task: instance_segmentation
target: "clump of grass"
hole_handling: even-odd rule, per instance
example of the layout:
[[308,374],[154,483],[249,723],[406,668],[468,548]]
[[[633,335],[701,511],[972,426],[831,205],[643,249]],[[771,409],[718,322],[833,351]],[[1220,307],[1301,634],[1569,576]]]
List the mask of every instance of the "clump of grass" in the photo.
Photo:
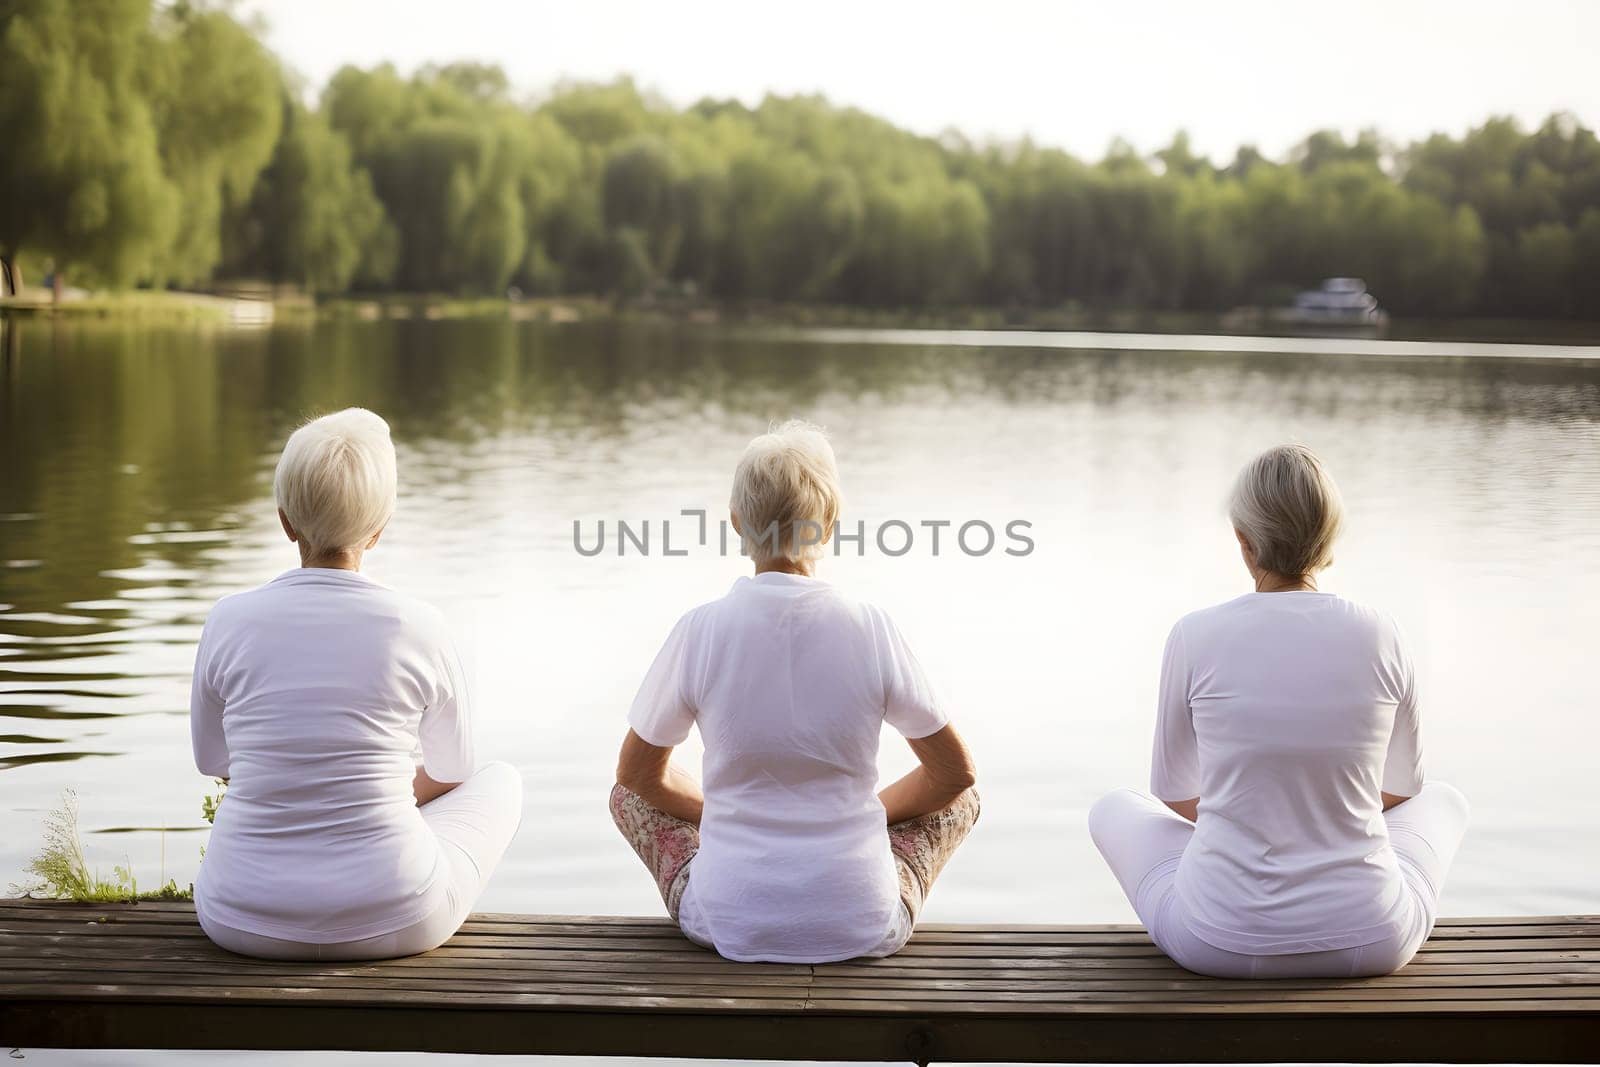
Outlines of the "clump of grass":
[[181,889],[170,879],[157,889],[141,892],[129,863],[116,865],[110,878],[101,877],[98,869],[90,867],[85,856],[78,825],[78,806],[76,793],[69,788],[63,794],[61,805],[47,814],[44,823],[44,844],[27,868],[35,880],[31,885],[13,886],[13,890],[32,895],[77,902],[110,903],[146,900],[192,900],[192,887]]

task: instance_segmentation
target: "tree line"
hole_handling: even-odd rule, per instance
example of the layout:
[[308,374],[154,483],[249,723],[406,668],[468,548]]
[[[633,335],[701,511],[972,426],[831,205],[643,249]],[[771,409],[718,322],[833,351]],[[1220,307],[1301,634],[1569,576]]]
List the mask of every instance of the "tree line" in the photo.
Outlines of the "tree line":
[[712,98],[678,109],[625,81],[560,85],[537,101],[519,97],[500,68],[468,63],[429,67],[406,77],[390,66],[340,69],[310,107],[307,92],[248,28],[221,7],[145,0],[0,0],[0,255],[104,286],[169,286],[242,276],[296,284],[319,294],[384,291],[672,296],[723,301],[797,301],[878,307],[973,306],[1216,310],[1275,301],[1330,274],[1362,276],[1386,307],[1401,314],[1600,318],[1600,140],[1570,115],[1554,115],[1530,132],[1497,117],[1457,138],[1442,133],[1408,145],[1318,131],[1278,161],[1245,146],[1223,167],[1193,152],[1183,133],[1149,157],[1119,143],[1093,163],[1036,143],[979,144],[955,134],[930,139],[816,96],[768,97],[756,107]]

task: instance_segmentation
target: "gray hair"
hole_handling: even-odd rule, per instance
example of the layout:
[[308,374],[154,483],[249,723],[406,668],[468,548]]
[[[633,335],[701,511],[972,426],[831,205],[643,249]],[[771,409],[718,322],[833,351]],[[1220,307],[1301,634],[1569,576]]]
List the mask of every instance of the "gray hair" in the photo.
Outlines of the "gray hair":
[[1254,553],[1258,566],[1273,574],[1298,578],[1320,571],[1333,563],[1332,546],[1342,527],[1344,512],[1340,491],[1318,456],[1308,448],[1298,445],[1283,445],[1267,450],[1247,464],[1237,478],[1229,501],[1230,520]]
[[395,510],[397,491],[396,459],[388,425],[380,416],[363,408],[349,408],[311,421],[297,429],[286,442],[275,472],[274,489],[277,504],[307,548],[319,554],[359,546],[383,529]]
[[729,507],[740,526],[746,552],[760,564],[779,558],[793,561],[818,558],[822,553],[822,545],[831,538],[841,508],[841,493],[835,455],[821,427],[799,420],[791,420],[752,440],[737,463]]

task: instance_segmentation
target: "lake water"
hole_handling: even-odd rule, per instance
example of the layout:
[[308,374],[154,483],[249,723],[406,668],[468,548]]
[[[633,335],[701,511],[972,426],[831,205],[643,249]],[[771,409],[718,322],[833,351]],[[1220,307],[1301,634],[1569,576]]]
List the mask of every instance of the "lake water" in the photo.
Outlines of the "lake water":
[[[1158,662],[1167,629],[1182,612],[1248,591],[1221,505],[1234,470],[1262,446],[1293,439],[1318,448],[1344,488],[1350,527],[1322,587],[1388,608],[1409,632],[1420,674],[1429,771],[1470,794],[1474,821],[1442,903],[1445,914],[1600,912],[1600,671],[1600,351],[1371,346],[1234,343],[1222,338],[1054,343],[1047,337],[883,333],[761,334],[686,327],[414,320],[288,324],[261,331],[14,323],[0,350],[0,883],[21,881],[44,814],[69,786],[78,792],[90,856],[105,870],[127,858],[144,885],[193,879],[205,835],[185,716],[194,643],[210,603],[297,564],[275,521],[269,478],[283,438],[305,416],[359,403],[390,419],[402,464],[400,509],[367,571],[445,609],[475,676],[481,749],[522,767],[528,798],[522,829],[480,906],[498,911],[657,914],[661,902],[604,810],[627,703],[659,644],[682,611],[721,594],[748,565],[716,547],[732,467],[745,441],[772,420],[803,415],[831,429],[846,486],[846,528],[867,534],[819,573],[894,614],[977,753],[986,814],[929,899],[927,920],[1070,922],[1130,920],[1131,913],[1088,840],[1085,809],[1108,788],[1145,782]],[[957,527],[986,522],[999,535],[993,551],[968,556],[954,541]],[[651,525],[650,553],[616,551],[616,521]],[[906,746],[886,736],[885,774],[910,766]],[[591,557],[574,550],[574,521],[589,548],[603,519],[607,551]],[[1013,520],[1034,545],[1026,556],[1005,553]],[[699,543],[695,508],[711,515],[706,546]]]

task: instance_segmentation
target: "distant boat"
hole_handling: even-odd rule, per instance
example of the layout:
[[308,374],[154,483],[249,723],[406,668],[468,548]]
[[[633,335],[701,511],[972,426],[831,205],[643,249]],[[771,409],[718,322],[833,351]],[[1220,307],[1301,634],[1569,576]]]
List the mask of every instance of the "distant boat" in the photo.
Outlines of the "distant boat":
[[1291,307],[1273,310],[1268,316],[1275,322],[1297,325],[1347,327],[1382,327],[1388,322],[1388,313],[1379,307],[1375,297],[1367,291],[1365,283],[1360,278],[1326,278],[1319,289],[1304,291],[1297,294]]

